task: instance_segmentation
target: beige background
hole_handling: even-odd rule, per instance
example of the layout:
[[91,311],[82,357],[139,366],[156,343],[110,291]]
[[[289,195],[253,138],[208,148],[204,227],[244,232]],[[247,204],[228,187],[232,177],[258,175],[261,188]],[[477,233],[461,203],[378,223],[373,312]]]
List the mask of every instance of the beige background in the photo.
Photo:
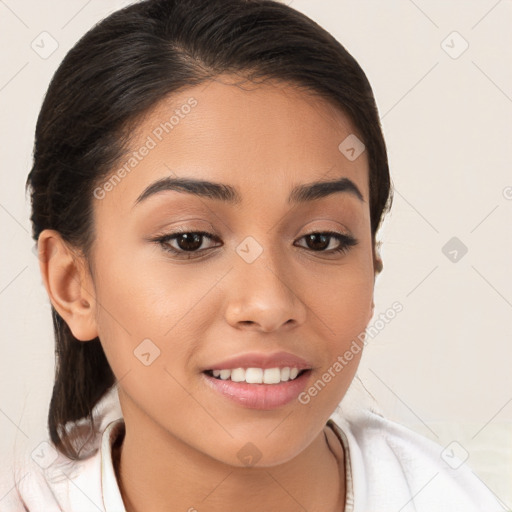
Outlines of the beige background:
[[[374,0],[294,0],[291,4],[331,32],[361,64],[374,88],[388,148],[396,199],[382,231],[384,271],[377,279],[375,320],[397,300],[404,309],[369,341],[358,376],[386,415],[441,444],[469,454],[468,463],[508,509],[512,509],[512,179],[511,160],[512,94],[512,1]],[[28,203],[24,195],[24,183],[30,166],[34,127],[40,105],[50,79],[66,52],[96,21],[129,2],[109,0],[0,0],[0,141],[0,228],[1,232],[0,307],[2,338],[0,365],[0,460],[6,461],[15,447],[36,447],[46,436],[46,419],[54,371],[54,347],[49,306],[32,249]],[[469,250],[464,256],[458,246],[442,249],[453,236]]]

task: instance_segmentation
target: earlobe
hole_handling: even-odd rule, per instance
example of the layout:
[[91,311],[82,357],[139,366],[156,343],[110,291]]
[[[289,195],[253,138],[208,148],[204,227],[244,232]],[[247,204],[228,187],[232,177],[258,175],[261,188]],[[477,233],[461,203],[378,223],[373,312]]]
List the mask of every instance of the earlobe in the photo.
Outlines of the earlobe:
[[375,243],[374,246],[373,251],[374,269],[374,273],[375,279],[379,273],[383,270],[383,263],[378,247],[375,247]]
[[366,325],[368,325],[372,318],[374,314],[374,310],[375,306],[373,296],[372,297],[371,308],[370,308],[366,322]]
[[383,263],[379,256],[375,261],[375,278],[383,269]]
[[95,298],[92,294],[93,290],[92,279],[82,256],[77,253],[61,236],[56,230],[43,230],[39,236],[38,245],[39,265],[44,285],[53,306],[69,327],[75,338],[81,341],[90,341],[98,336],[95,311],[96,303]]
[[[378,274],[382,271],[383,265],[381,257],[378,249],[374,243],[373,250],[374,272],[374,284],[375,286],[375,281]],[[375,305],[374,301],[374,297],[372,293],[372,299],[371,308],[368,319],[368,323],[370,322],[374,314]]]

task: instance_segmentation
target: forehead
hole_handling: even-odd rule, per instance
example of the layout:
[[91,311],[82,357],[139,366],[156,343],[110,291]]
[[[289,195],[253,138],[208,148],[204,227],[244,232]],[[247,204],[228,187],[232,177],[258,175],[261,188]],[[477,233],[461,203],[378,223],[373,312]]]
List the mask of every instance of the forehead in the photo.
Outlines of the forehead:
[[115,169],[124,167],[123,178],[111,193],[119,201],[133,204],[139,195],[151,182],[166,177],[190,177],[229,184],[241,191],[241,195],[271,196],[277,201],[286,201],[289,192],[296,184],[347,177],[357,185],[367,203],[368,197],[368,163],[365,151],[357,159],[349,159],[342,150],[344,141],[355,136],[354,127],[347,116],[324,99],[288,84],[272,81],[256,84],[224,75],[206,83],[182,91],[160,101],[135,128],[128,153]]

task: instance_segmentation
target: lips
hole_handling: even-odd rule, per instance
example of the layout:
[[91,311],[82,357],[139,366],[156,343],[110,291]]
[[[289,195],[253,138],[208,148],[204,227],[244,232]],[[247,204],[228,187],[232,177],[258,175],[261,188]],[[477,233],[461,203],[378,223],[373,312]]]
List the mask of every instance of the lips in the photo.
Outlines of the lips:
[[209,387],[234,402],[247,408],[256,409],[274,409],[286,405],[299,395],[305,386],[311,373],[312,365],[302,358],[285,352],[271,354],[251,353],[237,356],[214,364],[202,372]]

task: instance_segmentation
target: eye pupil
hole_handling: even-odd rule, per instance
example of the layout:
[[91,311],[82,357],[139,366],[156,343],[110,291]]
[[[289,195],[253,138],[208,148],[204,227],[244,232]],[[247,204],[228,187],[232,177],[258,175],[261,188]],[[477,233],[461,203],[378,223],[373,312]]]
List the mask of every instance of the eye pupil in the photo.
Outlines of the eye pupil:
[[[179,235],[176,239],[178,245],[182,250],[187,251],[194,251],[201,247],[202,243],[202,235],[197,233],[186,233]],[[185,244],[181,243],[182,240],[184,240]]]
[[[327,235],[315,233],[309,235],[307,235],[307,239],[308,245],[310,248],[318,250],[325,249],[329,244],[329,239],[331,238]],[[322,239],[321,240],[320,244],[314,242],[318,240],[318,239]],[[313,242],[312,247],[308,242]]]

